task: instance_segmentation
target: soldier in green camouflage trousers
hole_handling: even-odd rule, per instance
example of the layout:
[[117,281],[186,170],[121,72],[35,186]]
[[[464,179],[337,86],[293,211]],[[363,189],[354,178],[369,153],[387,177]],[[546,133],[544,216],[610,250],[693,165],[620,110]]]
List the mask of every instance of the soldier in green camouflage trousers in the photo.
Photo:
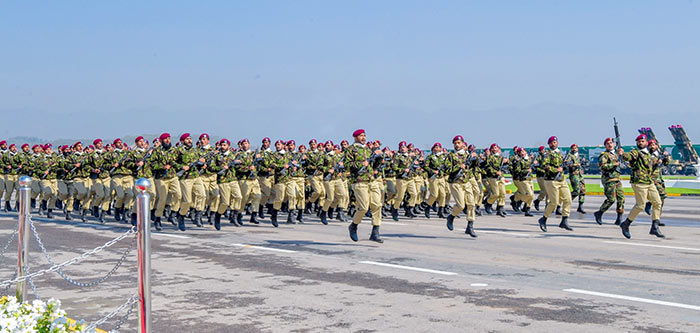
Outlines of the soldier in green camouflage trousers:
[[616,210],[617,216],[615,224],[619,226],[622,221],[621,218],[624,212],[624,208],[625,198],[620,178],[620,174],[619,170],[620,162],[614,149],[615,143],[612,138],[605,138],[604,145],[606,150],[601,153],[598,159],[599,167],[601,171],[601,182],[605,192],[606,199],[602,204],[599,209],[594,215],[597,223],[603,225],[602,219],[603,213],[607,211],[613,204],[617,202]]
[[579,198],[577,212],[584,214],[586,213],[582,207],[585,201],[586,189],[584,180],[582,163],[578,151],[578,147],[575,143],[570,146],[570,151],[567,155],[565,161],[569,175],[570,182],[572,189],[571,193],[572,199]]
[[637,148],[626,154],[622,148],[618,148],[618,154],[622,156],[624,160],[628,162],[632,171],[630,183],[635,194],[635,204],[628,216],[620,225],[624,237],[631,238],[629,231],[629,226],[644,208],[647,201],[652,202],[652,225],[649,233],[661,238],[666,237],[659,231],[659,225],[661,210],[661,199],[652,177],[653,167],[662,161],[654,161],[647,147],[648,143],[645,135],[641,134],[636,138]]

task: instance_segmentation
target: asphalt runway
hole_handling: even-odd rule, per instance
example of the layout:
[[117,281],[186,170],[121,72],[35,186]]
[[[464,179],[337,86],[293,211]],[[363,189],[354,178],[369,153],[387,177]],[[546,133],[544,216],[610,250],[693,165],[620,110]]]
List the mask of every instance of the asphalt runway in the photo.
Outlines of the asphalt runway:
[[[473,239],[464,234],[465,218],[461,218],[450,233],[442,219],[403,218],[398,222],[386,221],[381,228],[384,245],[369,241],[370,224],[368,218],[359,226],[360,241],[356,243],[348,238],[347,223],[333,221],[326,227],[310,216],[304,224],[271,226],[267,218],[259,225],[236,227],[226,222],[218,233],[211,225],[199,229],[188,223],[188,232],[178,232],[169,223],[163,232],[153,234],[153,332],[505,332],[524,331],[547,332],[700,332],[700,197],[667,198],[664,215],[666,240],[649,235],[649,218],[643,213],[631,227],[632,239],[623,238],[612,211],[605,215],[606,224],[598,226],[591,215],[603,197],[588,196],[585,216],[573,212],[570,221],[572,232],[557,228],[558,220],[551,217],[547,234],[538,229],[537,216],[529,218],[510,212],[509,217],[480,216],[475,225],[479,238]],[[54,273],[36,278],[37,292],[42,298],[59,297],[70,317],[90,322],[99,319],[136,294],[136,249],[112,277],[95,288],[76,288]],[[38,232],[57,263],[106,243],[130,228],[114,221],[104,224],[34,218]],[[84,261],[68,267],[65,272],[79,281],[91,281],[108,273],[131,242],[130,237]],[[16,244],[0,257],[0,279],[11,279],[16,263]],[[0,251],[16,224],[16,213],[0,214]],[[29,255],[32,271],[49,266],[34,241]],[[137,315],[133,313],[120,331],[135,331]],[[117,320],[109,320],[100,328],[111,329]],[[627,211],[635,199],[628,197]]]

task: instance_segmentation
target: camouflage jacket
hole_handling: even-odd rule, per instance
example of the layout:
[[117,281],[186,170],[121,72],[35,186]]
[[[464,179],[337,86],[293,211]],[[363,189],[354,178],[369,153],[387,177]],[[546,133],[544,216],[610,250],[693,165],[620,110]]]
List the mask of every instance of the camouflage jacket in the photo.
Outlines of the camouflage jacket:
[[[176,176],[177,171],[181,168],[177,161],[179,152],[177,148],[173,147],[166,149],[162,146],[157,147],[149,160],[152,170],[153,170],[155,179],[170,179]],[[169,169],[165,168],[169,165]]]
[[[67,171],[65,178],[67,180],[72,180],[76,178],[87,178],[89,175],[89,166],[87,163],[89,155],[81,152],[74,152],[65,157],[64,162],[64,167]],[[81,166],[76,166],[79,162]]]
[[444,164],[445,165],[444,169],[448,177],[447,181],[450,183],[467,183],[474,174],[474,164],[478,161],[475,159],[471,159],[469,153],[463,150],[456,152],[451,152],[446,156]]
[[[134,162],[132,157],[131,152],[125,149],[119,149],[121,150],[116,150],[104,155],[104,162],[110,165],[105,165],[107,172],[111,176],[121,176],[132,175],[132,167]],[[116,167],[114,167],[114,164],[120,164]]]
[[517,156],[510,159],[510,170],[513,180],[522,181],[526,181],[530,175],[531,177],[531,165],[532,161],[529,158],[527,159]]
[[415,167],[411,167],[415,158],[406,153],[399,153],[395,155],[395,157],[392,166],[394,170],[397,179],[409,179],[413,177],[416,173]]
[[428,156],[425,162],[424,167],[425,171],[426,171],[429,178],[437,177],[437,178],[441,177],[445,175],[445,165],[446,155],[441,153],[437,154],[432,154]]
[[[87,162],[86,162],[89,172],[89,178],[94,179],[100,178],[103,179],[109,177],[108,171],[113,167],[109,165],[105,165],[105,155],[103,155],[108,153],[104,151],[102,152],[94,151],[88,155]],[[95,170],[99,170],[99,172],[95,172]]]
[[238,154],[229,150],[230,151],[220,152],[214,155],[214,158],[212,162],[206,169],[211,173],[217,173],[217,183],[221,184],[224,183],[228,183],[233,181],[237,181],[236,164],[238,160]]
[[541,152],[543,153],[538,153],[533,162],[533,164],[537,164],[538,165],[533,165],[533,171],[538,178],[543,177],[544,177],[545,173],[544,168],[543,170],[544,160],[546,156],[546,152]]
[[598,158],[598,164],[601,171],[601,180],[603,184],[610,182],[616,182],[620,180],[620,175],[617,163],[619,158],[615,152],[603,151]]
[[484,165],[485,176],[488,178],[499,178],[498,173],[501,169],[504,163],[504,158],[502,155],[490,154],[486,159]]
[[632,171],[630,183],[634,184],[653,184],[652,176],[653,162],[651,154],[646,150],[641,150],[636,148],[631,151],[622,155],[623,159],[628,162]]
[[373,180],[374,171],[371,165],[364,166],[363,164],[366,160],[369,164],[369,160],[372,154],[372,149],[358,143],[355,143],[348,147],[347,152],[345,152],[345,165],[350,174],[352,182],[368,182]]
[[[255,179],[257,174],[257,169],[260,163],[263,159],[262,155],[252,151],[248,150],[249,151],[241,151],[238,155],[238,159],[242,162],[235,166],[236,173],[236,177],[241,180],[248,179]],[[255,167],[255,169],[251,171],[251,167]]]
[[201,164],[197,161],[202,157],[200,153],[197,148],[191,147],[183,146],[177,148],[176,163],[178,167],[177,172],[183,171],[185,166],[189,166],[190,168],[179,176],[179,179],[188,179],[197,178],[199,175],[199,171]]
[[[557,169],[564,166],[564,158],[559,150],[554,150],[548,149],[546,154],[541,165],[541,168],[544,172],[544,178],[548,180],[555,180],[555,179],[559,173]],[[562,180],[564,180],[563,171],[562,173]]]
[[310,176],[321,175],[324,171],[322,169],[325,156],[325,153],[319,150],[314,151],[310,151],[306,153],[307,158],[306,160],[305,171],[306,175]]
[[[198,173],[203,176],[210,175],[216,173],[211,170],[210,171],[210,167],[215,161],[218,156],[216,155],[220,155],[220,151],[216,151],[215,152],[216,148],[209,145],[205,147],[200,147],[196,149],[200,155],[200,157],[205,159],[204,163],[198,166]],[[204,165],[207,165],[207,167],[203,168]]]
[[662,166],[667,166],[670,162],[670,157],[661,153],[656,151],[651,154],[653,163],[652,175],[652,179],[655,183],[660,184],[664,183],[661,170]]
[[[54,154],[49,155],[43,154],[37,161],[35,170],[38,172],[38,178],[43,179],[57,179],[57,175],[60,168],[60,164],[62,163],[62,157],[58,155]],[[48,173],[45,172],[48,171]]]
[[289,155],[291,160],[296,161],[296,168],[293,168],[292,172],[291,172],[293,177],[305,177],[305,168],[308,162],[307,163],[308,155],[297,152],[288,152]]
[[[131,172],[132,176],[136,179],[145,178],[152,178],[154,175],[152,168],[152,166],[149,162],[153,156],[155,148],[144,149],[140,148],[137,148],[131,151],[131,157],[132,161],[131,166]],[[138,165],[139,162],[143,162],[143,164],[140,168]]]
[[583,169],[580,156],[578,154],[568,153],[565,160],[567,166],[567,170],[570,176],[571,175],[583,176]]
[[294,167],[289,165],[293,157],[288,153],[277,152],[272,156],[271,167],[273,169],[275,180],[275,184],[282,183],[286,183],[291,181],[293,169]]
[[393,168],[393,160],[386,155],[383,151],[381,154],[373,154],[370,159],[372,167],[374,171],[374,178],[377,179],[381,177],[385,177],[389,169]]
[[[342,179],[343,173],[345,166],[340,167],[339,163],[343,160],[342,154],[326,153],[323,160],[323,163],[320,169],[323,174],[324,180],[329,181],[331,180]],[[333,173],[329,173],[331,169],[333,169]]]
[[261,157],[258,161],[257,171],[257,175],[261,177],[267,177],[275,174],[272,166],[275,156],[275,152],[269,149],[266,149],[259,152]]

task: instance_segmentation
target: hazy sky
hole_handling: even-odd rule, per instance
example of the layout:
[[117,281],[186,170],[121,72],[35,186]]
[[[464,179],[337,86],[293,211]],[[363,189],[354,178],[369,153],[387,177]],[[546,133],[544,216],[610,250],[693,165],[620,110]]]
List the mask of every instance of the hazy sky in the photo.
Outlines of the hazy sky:
[[100,137],[107,139],[130,134],[169,132],[207,132],[236,140],[245,137],[256,141],[265,136],[295,140],[349,138],[354,128],[366,128],[370,139],[379,139],[394,146],[403,138],[423,148],[438,140],[447,145],[456,133],[481,146],[497,141],[504,146],[542,144],[549,135],[558,135],[563,143],[600,144],[605,136],[612,136],[612,116],[620,120],[624,144],[632,144],[638,127],[653,127],[662,143],[672,144],[668,125],[684,124],[692,140],[700,141],[700,4],[690,1],[399,1],[53,1],[49,2],[5,1],[0,4],[0,138],[35,135],[46,139]]

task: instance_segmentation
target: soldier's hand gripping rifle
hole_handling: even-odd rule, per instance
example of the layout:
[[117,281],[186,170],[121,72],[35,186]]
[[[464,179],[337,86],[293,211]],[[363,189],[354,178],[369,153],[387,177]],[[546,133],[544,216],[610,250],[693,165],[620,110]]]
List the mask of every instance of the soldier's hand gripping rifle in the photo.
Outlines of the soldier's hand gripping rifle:
[[324,181],[330,181],[334,173],[339,172],[343,172],[344,170],[344,164],[342,160],[341,160],[332,168],[334,172],[332,173],[329,172],[324,178]]
[[235,159],[233,160],[232,160],[227,164],[228,168],[221,168],[223,169],[218,172],[217,171],[217,175],[221,176],[225,175],[227,171],[234,167],[240,165],[242,162],[239,160]]
[[[184,168],[179,171],[176,173],[177,177],[180,177],[184,175],[186,171],[191,170],[194,167],[198,165],[203,165],[203,164],[200,160],[200,158],[197,158],[188,165],[188,169],[186,170]],[[206,160],[217,151],[213,149],[209,152],[203,157],[202,158]]]
[[[614,116],[614,121],[615,141],[615,150],[616,152],[620,149],[622,148],[619,129],[618,124],[615,117]],[[616,168],[617,173],[621,173],[621,167],[620,162],[621,164],[621,159],[618,158],[618,162],[619,162]]]
[[558,181],[562,181],[563,179],[563,171],[567,169],[569,164],[568,159],[570,152],[567,152],[567,153],[563,160],[561,168],[562,168],[562,171],[557,173],[555,177],[555,180]]
[[156,147],[151,147],[146,153],[143,158],[140,159],[139,162],[143,162],[144,163],[137,167],[137,172],[141,170],[152,154],[155,148]]
[[[214,157],[213,153],[209,158],[205,158],[205,162],[201,165],[207,165],[207,168],[212,162]],[[200,175],[206,171],[207,170],[203,168],[198,171],[198,172]],[[217,150],[213,149],[212,152],[216,151]]]

